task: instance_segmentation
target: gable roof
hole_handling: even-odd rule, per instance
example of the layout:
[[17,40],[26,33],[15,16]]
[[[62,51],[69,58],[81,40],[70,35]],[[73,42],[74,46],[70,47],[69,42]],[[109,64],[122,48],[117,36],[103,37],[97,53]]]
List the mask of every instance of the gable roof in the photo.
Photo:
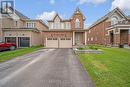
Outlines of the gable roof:
[[[12,11],[14,11],[15,14],[21,19],[30,19],[28,17],[22,14],[22,13],[15,9],[11,7],[8,8]],[[10,17],[10,14],[5,14],[1,16],[7,17]],[[3,8],[0,8],[0,12],[2,9]]]
[[73,19],[74,15],[79,14],[81,14],[82,15],[84,20],[87,18],[84,16],[79,8],[80,7],[77,7],[70,19]]
[[17,10],[12,8],[12,7],[8,8],[16,13],[15,14],[19,16],[21,20],[22,19],[30,19],[28,17],[24,15],[20,12]]
[[61,22],[67,22],[71,20],[63,19],[57,14],[59,13],[57,13],[52,20],[48,20],[48,22],[54,22],[55,18],[58,16],[59,17]]
[[87,29],[89,29],[93,27],[101,22],[105,20],[111,16],[113,15],[113,13],[117,12],[123,17],[126,19],[127,19],[126,15],[122,12],[120,8],[116,7],[118,8],[116,8],[104,16],[102,17],[93,24]]
[[128,18],[126,19],[130,20],[130,15],[126,17]]

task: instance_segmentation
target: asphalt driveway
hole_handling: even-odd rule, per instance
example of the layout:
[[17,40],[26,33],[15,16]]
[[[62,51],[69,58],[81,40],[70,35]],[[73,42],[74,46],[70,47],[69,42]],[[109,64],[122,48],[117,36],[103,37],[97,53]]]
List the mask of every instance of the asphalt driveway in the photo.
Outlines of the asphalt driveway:
[[0,87],[94,87],[94,86],[91,80],[88,75],[82,67],[72,50],[73,49],[42,49],[44,50],[40,50],[31,54],[26,55],[12,60],[4,63],[0,64]]

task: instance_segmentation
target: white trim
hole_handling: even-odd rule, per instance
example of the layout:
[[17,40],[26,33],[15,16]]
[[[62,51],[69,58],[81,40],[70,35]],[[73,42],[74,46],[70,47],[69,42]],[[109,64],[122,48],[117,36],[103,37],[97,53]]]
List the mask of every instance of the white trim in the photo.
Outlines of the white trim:
[[86,43],[87,37],[87,32],[85,30],[85,45],[87,45],[87,41]]
[[75,32],[73,32],[73,45],[75,45]]
[[121,30],[121,29],[128,30],[130,29],[130,28],[117,28]]
[[121,25],[115,25],[118,26],[130,26],[130,25],[123,25],[119,24]]
[[130,33],[130,28],[129,30],[129,35]]
[[47,37],[45,40],[45,45],[47,48]]

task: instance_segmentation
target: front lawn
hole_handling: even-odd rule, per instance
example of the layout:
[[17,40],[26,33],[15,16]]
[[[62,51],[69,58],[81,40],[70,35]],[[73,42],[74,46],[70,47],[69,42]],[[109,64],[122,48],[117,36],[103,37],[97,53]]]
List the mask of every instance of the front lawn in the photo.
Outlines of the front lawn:
[[79,57],[80,55],[80,60],[84,67],[87,71],[91,77],[92,79],[95,83],[96,87],[130,87],[130,50],[126,49],[116,48],[100,48],[105,51],[104,52],[103,54],[80,54]]
[[40,49],[43,47],[39,46],[34,46],[36,47],[27,48],[19,49],[12,51],[4,52],[0,53],[0,62],[4,62],[13,58],[27,54]]

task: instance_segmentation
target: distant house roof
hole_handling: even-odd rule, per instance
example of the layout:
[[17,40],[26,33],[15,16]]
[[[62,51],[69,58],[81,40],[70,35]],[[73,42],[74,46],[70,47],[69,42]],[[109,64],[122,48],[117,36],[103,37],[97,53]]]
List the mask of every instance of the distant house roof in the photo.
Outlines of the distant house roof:
[[130,15],[126,17],[128,18],[126,19],[130,20]]
[[24,15],[20,12],[18,10],[14,9],[11,7],[10,6],[10,10],[15,11],[16,16],[17,15],[22,19],[30,19],[28,17]]
[[89,29],[93,27],[101,22],[105,20],[109,17],[114,13],[117,11],[125,18],[127,19],[126,15],[122,12],[120,8],[116,8],[104,16],[102,17],[89,27],[87,28]]
[[[30,19],[28,17],[22,14],[22,13],[15,9],[11,7],[9,7],[10,10],[15,12],[16,15],[21,19]],[[7,13],[8,14],[4,14],[1,16],[6,17],[10,16],[11,15]],[[2,9],[3,8],[0,8],[0,12]]]

